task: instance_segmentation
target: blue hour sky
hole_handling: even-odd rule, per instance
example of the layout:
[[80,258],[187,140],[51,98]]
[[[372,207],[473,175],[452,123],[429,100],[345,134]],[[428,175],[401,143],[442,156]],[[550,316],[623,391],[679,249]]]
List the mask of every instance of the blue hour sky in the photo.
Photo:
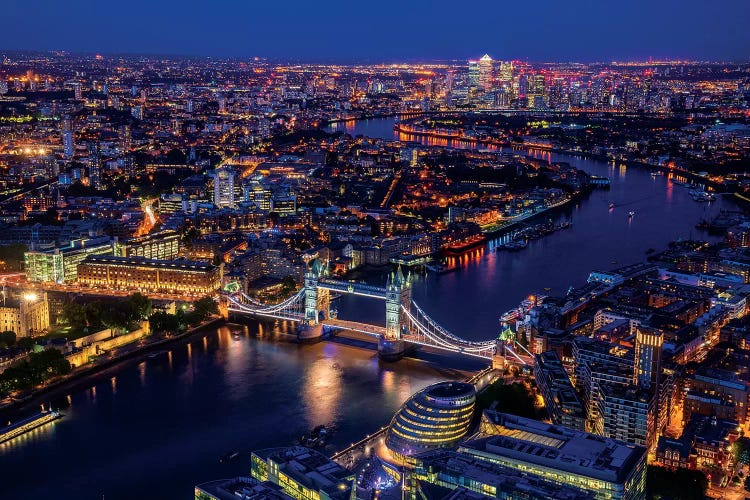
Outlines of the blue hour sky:
[[60,50],[107,53],[130,53],[287,58],[303,60],[380,61],[472,58],[487,52],[496,59],[518,59],[534,61],[582,61],[641,60],[649,57],[746,61],[750,59],[750,0],[450,0],[127,0],[116,2],[101,0],[2,0],[0,11],[0,50]]

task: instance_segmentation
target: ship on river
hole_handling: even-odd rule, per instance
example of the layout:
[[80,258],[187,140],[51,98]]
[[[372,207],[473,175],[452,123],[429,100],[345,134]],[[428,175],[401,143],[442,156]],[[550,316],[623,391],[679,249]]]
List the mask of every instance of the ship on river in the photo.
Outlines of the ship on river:
[[56,420],[62,417],[61,413],[54,410],[43,410],[36,414],[13,423],[9,422],[8,425],[0,430],[0,443],[6,442]]

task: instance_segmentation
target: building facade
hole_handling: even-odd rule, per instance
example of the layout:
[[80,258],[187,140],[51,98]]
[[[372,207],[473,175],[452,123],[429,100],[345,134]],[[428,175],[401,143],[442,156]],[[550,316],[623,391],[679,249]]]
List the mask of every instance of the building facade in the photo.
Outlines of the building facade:
[[158,260],[139,257],[93,256],[89,257],[78,266],[78,283],[83,286],[107,288],[121,290],[135,290],[145,292],[158,292],[198,296],[212,294],[221,286],[223,267],[201,262],[174,260]]

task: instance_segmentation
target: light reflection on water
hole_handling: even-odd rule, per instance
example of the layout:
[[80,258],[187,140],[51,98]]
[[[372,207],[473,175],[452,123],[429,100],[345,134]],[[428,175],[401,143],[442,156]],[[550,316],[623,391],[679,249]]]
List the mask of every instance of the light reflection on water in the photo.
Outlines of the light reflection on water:
[[330,446],[340,448],[387,424],[395,411],[414,392],[430,384],[457,376],[413,360],[381,365],[375,352],[332,343],[297,345],[279,331],[291,325],[254,325],[221,327],[187,344],[177,344],[144,360],[108,371],[90,384],[52,400],[53,407],[61,409],[66,417],[0,448],[0,470],[16,481],[0,481],[0,498],[44,498],[54,487],[58,498],[131,498],[135,497],[190,498],[193,486],[201,481],[249,473],[247,457],[230,464],[220,464],[218,458],[233,449],[245,454],[250,450],[292,444],[294,440],[320,423],[336,427]]

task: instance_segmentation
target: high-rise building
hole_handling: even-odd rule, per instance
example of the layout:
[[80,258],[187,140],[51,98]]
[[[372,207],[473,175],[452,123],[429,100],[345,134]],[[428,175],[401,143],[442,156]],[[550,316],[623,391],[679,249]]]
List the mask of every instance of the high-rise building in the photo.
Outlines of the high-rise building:
[[479,62],[471,59],[468,63],[468,79],[469,87],[472,88],[479,86]]
[[494,60],[488,55],[486,54],[481,57],[478,63],[478,83],[479,87],[486,91],[491,90],[494,84]]
[[600,428],[595,429],[597,433],[607,437],[632,443],[649,448],[655,442],[657,422],[657,402],[651,391],[633,386],[623,387],[618,385],[610,384],[601,387],[599,400]]
[[64,155],[66,159],[71,159],[74,155],[74,145],[73,138],[72,123],[70,118],[66,116],[62,122],[62,138]]
[[455,75],[453,71],[449,71],[446,73],[445,82],[446,92],[449,93],[453,91]]
[[119,131],[120,147],[122,152],[127,152],[131,149],[132,145],[132,135],[130,126],[126,124],[120,127]]
[[92,143],[89,146],[89,173],[90,185],[98,189],[102,188],[100,173],[100,153],[98,144]]
[[661,369],[661,364],[663,337],[662,332],[658,329],[641,326],[639,326],[636,331],[634,375],[633,383],[644,388],[658,388]]
[[218,207],[229,207],[235,205],[235,199],[234,180],[235,176],[233,171],[226,168],[215,170],[213,177],[214,189],[214,205]]
[[534,367],[534,375],[540,392],[544,400],[547,411],[553,423],[564,425],[581,431],[585,430],[585,413],[583,407],[574,390],[567,374],[564,369],[560,360],[555,351],[548,351],[536,356],[536,363]]
[[504,61],[500,63],[498,75],[498,81],[503,84],[510,84],[513,79],[513,70],[514,70],[512,61]]

